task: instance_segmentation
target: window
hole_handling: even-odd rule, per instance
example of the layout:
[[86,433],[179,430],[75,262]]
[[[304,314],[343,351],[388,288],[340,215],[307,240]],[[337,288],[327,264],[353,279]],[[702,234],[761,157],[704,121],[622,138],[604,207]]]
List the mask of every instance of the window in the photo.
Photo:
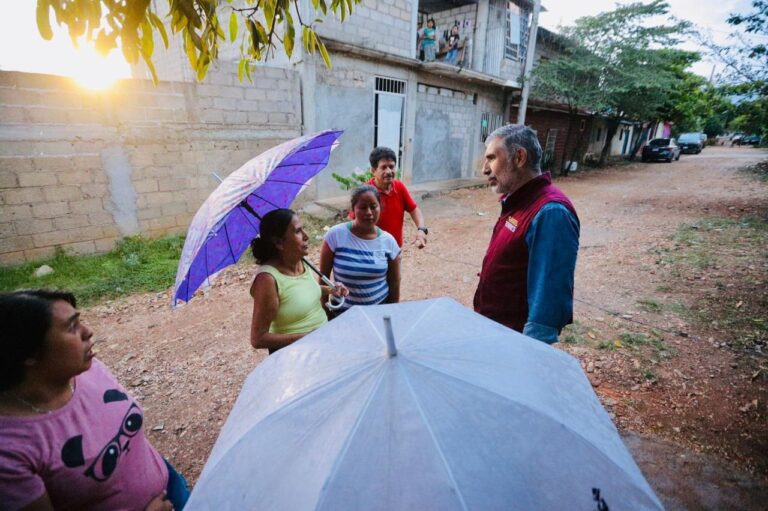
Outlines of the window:
[[505,42],[504,54],[505,58],[513,60],[521,60],[525,57],[525,53],[527,45],[528,29],[529,10],[522,7],[511,1],[507,2],[506,19]]

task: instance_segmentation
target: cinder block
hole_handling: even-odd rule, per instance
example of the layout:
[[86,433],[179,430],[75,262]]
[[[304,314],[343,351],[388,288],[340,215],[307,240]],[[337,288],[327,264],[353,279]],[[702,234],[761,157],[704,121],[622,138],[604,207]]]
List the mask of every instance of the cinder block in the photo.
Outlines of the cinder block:
[[227,124],[247,124],[248,118],[248,112],[228,111],[224,112],[223,121]]
[[64,185],[77,185],[93,183],[93,172],[85,170],[76,170],[71,170],[57,173],[56,176],[59,184]]
[[248,122],[255,125],[261,125],[266,124],[269,120],[269,115],[265,112],[248,112]]
[[32,211],[33,209],[33,217],[38,219],[45,218],[54,218],[66,215],[70,210],[69,204],[65,202],[45,203],[41,201],[39,203],[33,204]]
[[237,100],[234,98],[214,98],[213,104],[215,108],[226,110],[233,110],[237,108]]
[[14,188],[19,186],[17,174],[15,172],[9,171],[0,170],[0,189],[5,188]]
[[33,240],[33,235],[17,235],[12,237],[0,238],[0,253],[15,252],[30,249],[35,247]]
[[137,211],[137,218],[141,221],[147,221],[152,218],[160,216],[162,212],[160,206],[154,207],[148,207],[142,208]]
[[71,211],[81,214],[88,214],[104,212],[105,209],[101,198],[89,198],[71,202],[68,206],[71,208]]
[[108,224],[110,225],[105,225],[101,226],[102,237],[120,237],[123,235],[117,226],[113,224]]
[[33,170],[33,163],[31,159],[27,157],[0,157],[0,171],[7,171],[18,172],[22,171]]
[[155,192],[159,190],[158,179],[143,179],[141,180],[133,181],[134,188],[137,193],[144,193]]
[[184,178],[164,178],[157,181],[158,186],[158,190],[162,192],[169,191],[173,192],[178,191],[182,191],[188,188],[188,180]]
[[245,100],[263,100],[267,99],[267,91],[260,88],[250,88],[245,90]]
[[0,253],[0,266],[12,266],[21,264],[25,262],[26,260],[24,251],[14,251],[16,252]]
[[68,122],[67,111],[53,108],[29,108],[27,111],[27,116],[30,122],[35,123],[58,124],[64,124]]
[[276,124],[287,124],[287,117],[285,113],[270,112],[272,113],[268,113],[268,122]]
[[94,240],[95,248],[97,253],[105,253],[110,251],[114,248],[116,243],[120,238],[112,237],[108,237]]
[[0,238],[11,237],[16,235],[15,222],[5,221],[0,223]]
[[29,188],[7,189],[0,190],[0,203],[9,205],[30,204],[40,203],[44,201],[42,190],[42,188],[36,187],[34,188]]
[[50,186],[43,189],[43,193],[46,200],[50,202],[63,201],[76,201],[82,198],[82,194],[78,186]]
[[72,229],[91,225],[87,214],[72,214],[62,217],[56,218],[52,221],[55,227],[60,230]]
[[90,225],[105,225],[112,224],[114,220],[111,214],[107,212],[103,211],[102,212],[92,213],[87,214],[88,220]]
[[54,256],[57,247],[51,246],[39,248],[34,248],[24,251],[24,256],[26,261],[35,261],[49,258]]
[[23,205],[17,205],[13,206],[9,205],[2,205],[0,208],[0,216],[4,219],[13,220],[13,221],[33,218],[32,204],[25,204]]
[[162,206],[171,202],[174,198],[174,194],[166,191],[167,192],[155,192],[144,194],[143,197],[145,198],[147,206]]
[[83,255],[92,254],[96,253],[96,247],[94,241],[88,240],[69,244],[65,247],[68,252],[78,255]]
[[48,156],[36,157],[32,159],[34,167],[37,171],[56,172],[72,170],[74,167],[76,159],[71,155],[67,156]]
[[187,213],[187,207],[185,203],[181,202],[175,202],[177,203],[166,204],[161,206],[162,216],[166,217],[171,216]]
[[82,198],[100,198],[108,195],[109,193],[108,186],[105,184],[100,183],[96,184],[86,184],[79,186]]
[[150,230],[156,230],[163,231],[177,226],[175,217],[171,216],[167,217],[154,218],[149,220],[148,226]]
[[38,234],[48,232],[54,230],[54,222],[50,219],[31,219],[16,220],[15,224],[16,234],[21,235]]
[[153,161],[155,165],[173,165],[180,160],[179,154],[175,152],[167,152],[165,153],[160,153],[153,155]]
[[220,124],[223,123],[223,114],[220,110],[210,109],[204,109],[200,114],[200,118],[202,122],[207,123],[216,123]]
[[[20,106],[8,106],[4,105],[0,107],[0,117],[3,123],[20,123],[29,122],[29,119],[27,115],[27,110]],[[1,94],[0,98],[2,98]]]

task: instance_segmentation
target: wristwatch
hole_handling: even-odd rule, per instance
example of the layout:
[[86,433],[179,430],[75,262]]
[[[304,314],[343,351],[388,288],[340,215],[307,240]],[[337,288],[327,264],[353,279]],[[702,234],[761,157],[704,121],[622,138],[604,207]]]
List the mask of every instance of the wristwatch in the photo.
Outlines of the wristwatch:
[[417,230],[421,231],[426,235],[430,234],[429,233],[429,231],[427,227],[425,226],[420,226],[422,227],[418,227]]

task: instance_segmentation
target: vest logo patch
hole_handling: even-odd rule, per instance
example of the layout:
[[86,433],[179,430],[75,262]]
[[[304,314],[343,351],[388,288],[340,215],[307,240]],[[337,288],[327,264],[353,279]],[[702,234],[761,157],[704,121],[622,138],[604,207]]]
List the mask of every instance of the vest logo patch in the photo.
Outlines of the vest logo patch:
[[518,222],[515,218],[511,217],[509,217],[506,221],[504,226],[512,232],[515,232],[517,228],[518,224]]

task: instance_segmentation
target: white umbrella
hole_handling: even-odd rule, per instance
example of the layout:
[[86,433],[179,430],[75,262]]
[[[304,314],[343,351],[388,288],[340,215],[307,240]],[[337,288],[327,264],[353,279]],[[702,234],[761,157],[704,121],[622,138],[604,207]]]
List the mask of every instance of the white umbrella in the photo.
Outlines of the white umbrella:
[[[446,298],[368,307],[356,306],[302,340],[268,358],[249,375],[187,505],[189,510],[485,510],[597,510],[592,490],[596,488],[611,510],[663,509],[595,395],[576,358],[506,328]],[[390,316],[396,347],[388,346],[384,317]]]

